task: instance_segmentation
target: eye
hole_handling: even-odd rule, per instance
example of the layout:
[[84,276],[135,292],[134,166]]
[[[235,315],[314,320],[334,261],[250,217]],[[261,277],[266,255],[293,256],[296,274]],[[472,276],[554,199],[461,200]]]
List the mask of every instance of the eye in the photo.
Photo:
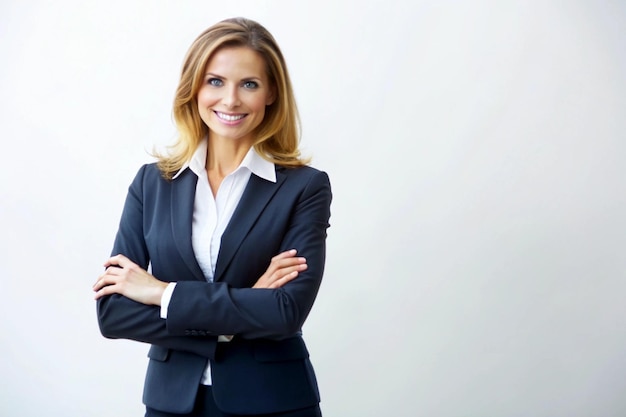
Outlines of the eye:
[[207,84],[212,85],[210,86],[218,87],[223,85],[223,81],[221,79],[217,78],[210,78],[207,80]]
[[247,81],[243,82],[243,87],[247,89],[254,89],[258,88],[258,83],[254,81]]

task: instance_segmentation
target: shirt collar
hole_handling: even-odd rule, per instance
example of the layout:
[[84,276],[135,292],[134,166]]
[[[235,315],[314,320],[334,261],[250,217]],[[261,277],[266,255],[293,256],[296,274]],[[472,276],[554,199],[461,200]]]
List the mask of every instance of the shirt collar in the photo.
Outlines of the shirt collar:
[[[246,167],[252,174],[271,182],[276,182],[275,164],[265,159],[257,153],[254,147],[251,147],[239,166],[233,173],[234,173]],[[190,160],[184,164],[178,172],[173,176],[173,180],[180,176],[183,171],[188,168],[199,177],[205,176],[206,161],[208,141],[205,139],[200,142]]]

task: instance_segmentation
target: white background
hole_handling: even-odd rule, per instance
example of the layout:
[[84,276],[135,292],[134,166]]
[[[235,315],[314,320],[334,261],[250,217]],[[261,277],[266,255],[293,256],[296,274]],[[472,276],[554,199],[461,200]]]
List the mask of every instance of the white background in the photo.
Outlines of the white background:
[[626,255],[626,163],[626,4],[618,0],[328,1],[3,1],[0,5],[0,117],[2,153],[0,192],[0,416],[139,416],[147,347],[135,342],[106,340],[98,333],[91,287],[109,253],[128,185],[153,146],[170,143],[175,135],[170,110],[184,53],[199,32],[221,19],[241,15],[260,21],[274,34],[286,55],[303,120],[303,147],[315,166],[330,173],[334,193],[326,275],[317,302],[304,330],[318,375],[325,417],[434,416],[626,416]]

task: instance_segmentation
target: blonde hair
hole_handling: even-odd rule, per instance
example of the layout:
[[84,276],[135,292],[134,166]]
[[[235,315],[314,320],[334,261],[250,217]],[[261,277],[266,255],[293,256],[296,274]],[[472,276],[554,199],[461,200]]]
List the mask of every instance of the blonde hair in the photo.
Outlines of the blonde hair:
[[266,108],[265,117],[256,130],[256,139],[253,145],[258,153],[270,162],[287,167],[295,167],[307,164],[309,160],[303,160],[298,148],[299,140],[299,117],[294,95],[284,58],[273,36],[260,23],[244,18],[234,18],[222,21],[212,26],[199,35],[192,44],[185,57],[179,84],[175,96],[173,108],[173,115],[178,131],[178,137],[166,155],[155,153],[158,160],[157,165],[166,179],[170,179],[191,158],[199,143],[208,133],[208,128],[201,118],[197,106],[197,94],[202,84],[206,65],[216,51],[223,47],[241,46],[249,48],[260,54],[265,61],[269,80],[277,98]]

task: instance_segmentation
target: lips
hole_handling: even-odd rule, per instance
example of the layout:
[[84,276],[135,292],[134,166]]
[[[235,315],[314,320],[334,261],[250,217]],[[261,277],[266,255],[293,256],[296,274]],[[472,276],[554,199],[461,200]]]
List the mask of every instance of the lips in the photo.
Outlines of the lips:
[[220,119],[227,122],[235,122],[242,119],[247,116],[245,115],[247,114],[228,114],[215,111],[216,116]]

